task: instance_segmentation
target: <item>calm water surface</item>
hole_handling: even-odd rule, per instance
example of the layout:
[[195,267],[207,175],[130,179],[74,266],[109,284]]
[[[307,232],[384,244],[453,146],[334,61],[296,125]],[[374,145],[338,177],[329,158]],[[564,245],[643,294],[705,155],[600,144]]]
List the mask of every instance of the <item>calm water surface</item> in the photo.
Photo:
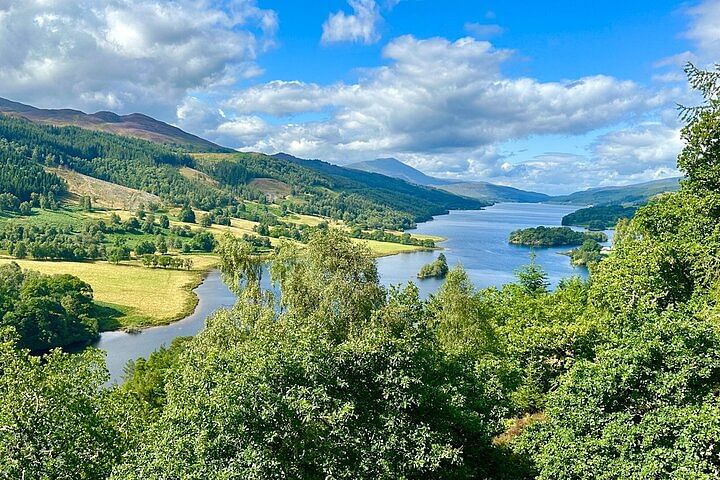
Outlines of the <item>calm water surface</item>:
[[[523,265],[529,263],[531,248],[509,245],[507,241],[510,232],[516,229],[537,226],[559,226],[563,216],[576,210],[577,206],[509,203],[498,204],[481,211],[455,211],[418,226],[412,233],[435,235],[448,238],[442,245],[450,267],[461,263],[477,287],[500,286],[514,280],[514,272]],[[103,333],[96,347],[107,351],[107,365],[113,382],[120,382],[127,360],[148,356],[152,352],[179,336],[195,335],[203,328],[208,315],[220,308],[231,306],[234,302],[234,296],[222,281],[218,272],[214,270],[195,291],[199,298],[199,303],[193,315],[170,325],[150,328],[137,335],[118,331]],[[436,279],[417,280],[416,276],[421,267],[437,258],[441,251],[427,251],[378,258],[378,268],[383,285],[405,284],[411,280],[418,284],[423,298],[435,292],[443,282]],[[537,263],[545,269],[553,286],[557,285],[560,279],[575,275],[586,277],[588,272],[583,268],[572,268],[569,258],[559,253],[568,250],[567,247],[535,249]],[[268,276],[265,270],[263,283],[268,287]]]

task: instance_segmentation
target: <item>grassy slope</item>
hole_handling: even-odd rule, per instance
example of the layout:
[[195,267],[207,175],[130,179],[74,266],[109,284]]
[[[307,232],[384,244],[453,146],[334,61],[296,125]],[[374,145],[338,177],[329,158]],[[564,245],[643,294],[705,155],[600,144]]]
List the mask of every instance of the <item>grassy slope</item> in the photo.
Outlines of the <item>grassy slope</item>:
[[146,268],[133,261],[117,265],[102,261],[92,262],[63,262],[24,260],[0,258],[0,264],[15,261],[24,269],[34,270],[46,274],[73,274],[92,286],[95,300],[102,305],[116,310],[115,323],[104,325],[105,329],[133,326],[148,326],[168,323],[184,317],[193,311],[197,303],[197,298],[191,290],[200,283],[206,272],[216,264],[217,258],[210,256],[192,255],[194,265],[191,271],[152,269]]
[[93,203],[93,205],[106,208],[137,209],[140,204],[161,203],[160,197],[149,193],[112,183],[82,174],[66,168],[46,168],[46,170],[56,174],[62,178],[67,182],[69,192],[77,196],[90,196]]

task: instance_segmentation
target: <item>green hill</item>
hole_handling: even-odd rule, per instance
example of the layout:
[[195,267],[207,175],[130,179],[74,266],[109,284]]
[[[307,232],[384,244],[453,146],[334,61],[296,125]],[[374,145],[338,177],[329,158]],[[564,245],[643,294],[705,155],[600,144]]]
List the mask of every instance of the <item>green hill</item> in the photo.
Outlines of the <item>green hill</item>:
[[[371,228],[405,229],[451,209],[475,209],[483,207],[486,203],[376,174],[355,171],[321,162],[246,153],[213,153],[189,155],[164,145],[136,138],[75,127],[60,127],[34,123],[14,116],[0,115],[0,147],[6,153],[3,157],[6,167],[0,176],[1,188],[21,200],[27,200],[32,192],[62,194],[65,190],[65,183],[55,175],[43,173],[46,167],[62,167],[93,178],[156,195],[164,202],[171,205],[189,204],[200,209],[207,210],[238,204],[245,200],[281,203],[290,211],[328,217],[344,221],[348,224]],[[283,185],[284,195],[274,194],[272,200],[258,187],[271,181],[275,185]]]
[[562,203],[582,205],[627,204],[633,204],[637,205],[646,203],[652,197],[658,194],[668,192],[673,192],[679,190],[680,177],[675,177],[636,184],[624,186],[617,186],[593,188],[563,196],[554,196],[548,200],[554,203]]

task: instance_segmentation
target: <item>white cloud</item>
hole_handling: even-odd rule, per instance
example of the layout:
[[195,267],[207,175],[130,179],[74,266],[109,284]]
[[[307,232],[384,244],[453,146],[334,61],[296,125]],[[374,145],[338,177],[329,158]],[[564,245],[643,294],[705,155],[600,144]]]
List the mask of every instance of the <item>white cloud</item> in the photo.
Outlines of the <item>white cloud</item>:
[[124,111],[141,110],[148,113],[173,112],[188,92],[219,88],[258,71],[255,61],[258,53],[271,46],[277,26],[277,18],[274,12],[257,8],[254,0],[232,0],[224,3],[213,0],[177,0],[171,3],[160,0],[91,0],[80,2],[73,0],[24,0],[20,2],[0,2],[0,50],[2,57],[0,76],[2,95],[22,101],[31,101],[41,106],[65,107],[69,105],[87,109],[110,108]]
[[690,27],[686,33],[686,37],[692,40],[696,45],[697,52],[700,58],[709,62],[717,62],[720,57],[720,1],[716,0],[706,0],[693,7],[688,9],[688,13],[692,19]]
[[371,44],[376,42],[381,38],[377,28],[382,20],[380,13],[380,9],[375,0],[348,0],[348,3],[353,10],[353,14],[347,14],[342,11],[330,15],[323,25],[323,30],[321,41],[327,44],[341,42],[358,42],[366,44]]
[[[453,153],[461,157],[509,139],[546,134],[580,134],[639,115],[664,104],[667,92],[653,93],[634,83],[605,76],[592,76],[564,82],[542,82],[529,78],[508,78],[501,73],[501,65],[512,55],[511,51],[495,48],[488,42],[465,37],[454,42],[442,38],[420,39],[406,35],[390,42],[382,52],[390,65],[367,71],[358,83],[322,85],[299,82],[271,82],[240,91],[222,106],[241,116],[253,115],[278,117],[281,121],[268,124],[267,134],[261,143],[243,146],[264,150],[283,150],[297,154],[292,145],[301,145],[304,152],[312,145],[317,149],[313,155],[341,163],[374,155],[422,155]],[[309,112],[319,112],[312,121],[302,123],[282,122],[282,118]]]

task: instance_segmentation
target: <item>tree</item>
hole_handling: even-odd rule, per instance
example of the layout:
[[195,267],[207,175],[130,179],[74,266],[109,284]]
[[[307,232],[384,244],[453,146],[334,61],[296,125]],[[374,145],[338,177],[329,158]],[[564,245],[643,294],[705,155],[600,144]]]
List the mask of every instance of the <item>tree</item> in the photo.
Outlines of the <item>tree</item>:
[[119,264],[121,261],[130,259],[130,251],[128,247],[124,245],[118,245],[109,248],[107,253],[107,257],[108,261],[112,263]]
[[159,253],[164,254],[168,252],[168,248],[167,243],[164,236],[160,235],[159,234],[156,238],[155,245],[156,249]]
[[[208,327],[188,344],[175,365],[151,377],[143,374],[139,390],[152,401],[163,404],[157,419],[144,431],[139,448],[129,452],[113,476],[122,479],[195,477],[200,478],[387,478],[484,478],[492,475],[494,457],[491,438],[500,431],[503,410],[493,403],[498,394],[495,382],[479,376],[458,357],[447,355],[438,343],[416,288],[395,291],[387,298],[377,282],[373,260],[362,250],[333,230],[315,237],[306,251],[286,250],[282,256],[283,268],[275,273],[284,294],[291,291],[292,299],[280,313],[271,301],[248,302],[241,291],[241,301],[231,310],[219,312],[208,320]],[[228,235],[219,245],[223,266],[235,281],[246,269],[247,248]],[[301,280],[310,282],[309,294],[321,307],[307,320],[305,305],[299,302]],[[346,305],[345,292],[353,289],[378,296],[372,304]],[[338,314],[348,319],[343,332],[336,319]]]
[[18,345],[36,352],[46,351],[51,348],[87,344],[98,337],[98,324],[92,310],[93,296],[91,287],[76,277],[69,275],[44,276],[33,272],[21,272],[16,264],[0,266],[3,273],[0,277],[0,291],[4,292],[3,309],[0,313],[0,327],[5,326],[14,328],[18,335]]
[[200,224],[201,226],[206,228],[211,226],[213,222],[210,214],[205,214],[201,216],[200,220]]
[[135,247],[135,254],[139,256],[147,254],[154,254],[156,250],[156,247],[154,243],[146,240],[139,242]]
[[191,241],[191,245],[192,249],[206,252],[210,252],[214,249],[217,242],[212,234],[206,231],[195,233]]
[[195,223],[196,220],[194,211],[190,206],[186,204],[180,211],[179,216],[179,221],[187,223]]
[[107,379],[103,356],[99,351],[91,350],[76,354],[65,354],[56,350],[42,357],[29,356],[27,351],[15,348],[11,334],[4,329],[0,333],[0,364],[2,368],[0,379],[0,478],[38,480],[50,478],[107,478],[122,452],[123,434],[110,422],[115,412],[108,405],[109,396],[99,393],[101,386]]
[[536,256],[534,252],[531,255],[531,262],[518,270],[516,273],[520,284],[524,287],[527,292],[533,294],[546,292],[549,285],[546,272],[535,262]]
[[720,97],[718,93],[720,89],[720,66],[716,66],[716,71],[702,71],[689,62],[685,70],[688,76],[690,86],[699,92],[703,97],[703,101],[701,105],[693,107],[681,107],[681,114],[688,122],[682,131],[682,136],[685,146],[678,158],[678,167],[686,173],[688,187],[711,191],[717,191],[720,186]]
[[159,223],[160,227],[164,229],[168,229],[170,226],[170,222],[168,216],[164,214],[161,214],[159,218]]
[[19,208],[20,215],[27,216],[32,214],[32,206],[31,202],[24,202],[20,203]]

